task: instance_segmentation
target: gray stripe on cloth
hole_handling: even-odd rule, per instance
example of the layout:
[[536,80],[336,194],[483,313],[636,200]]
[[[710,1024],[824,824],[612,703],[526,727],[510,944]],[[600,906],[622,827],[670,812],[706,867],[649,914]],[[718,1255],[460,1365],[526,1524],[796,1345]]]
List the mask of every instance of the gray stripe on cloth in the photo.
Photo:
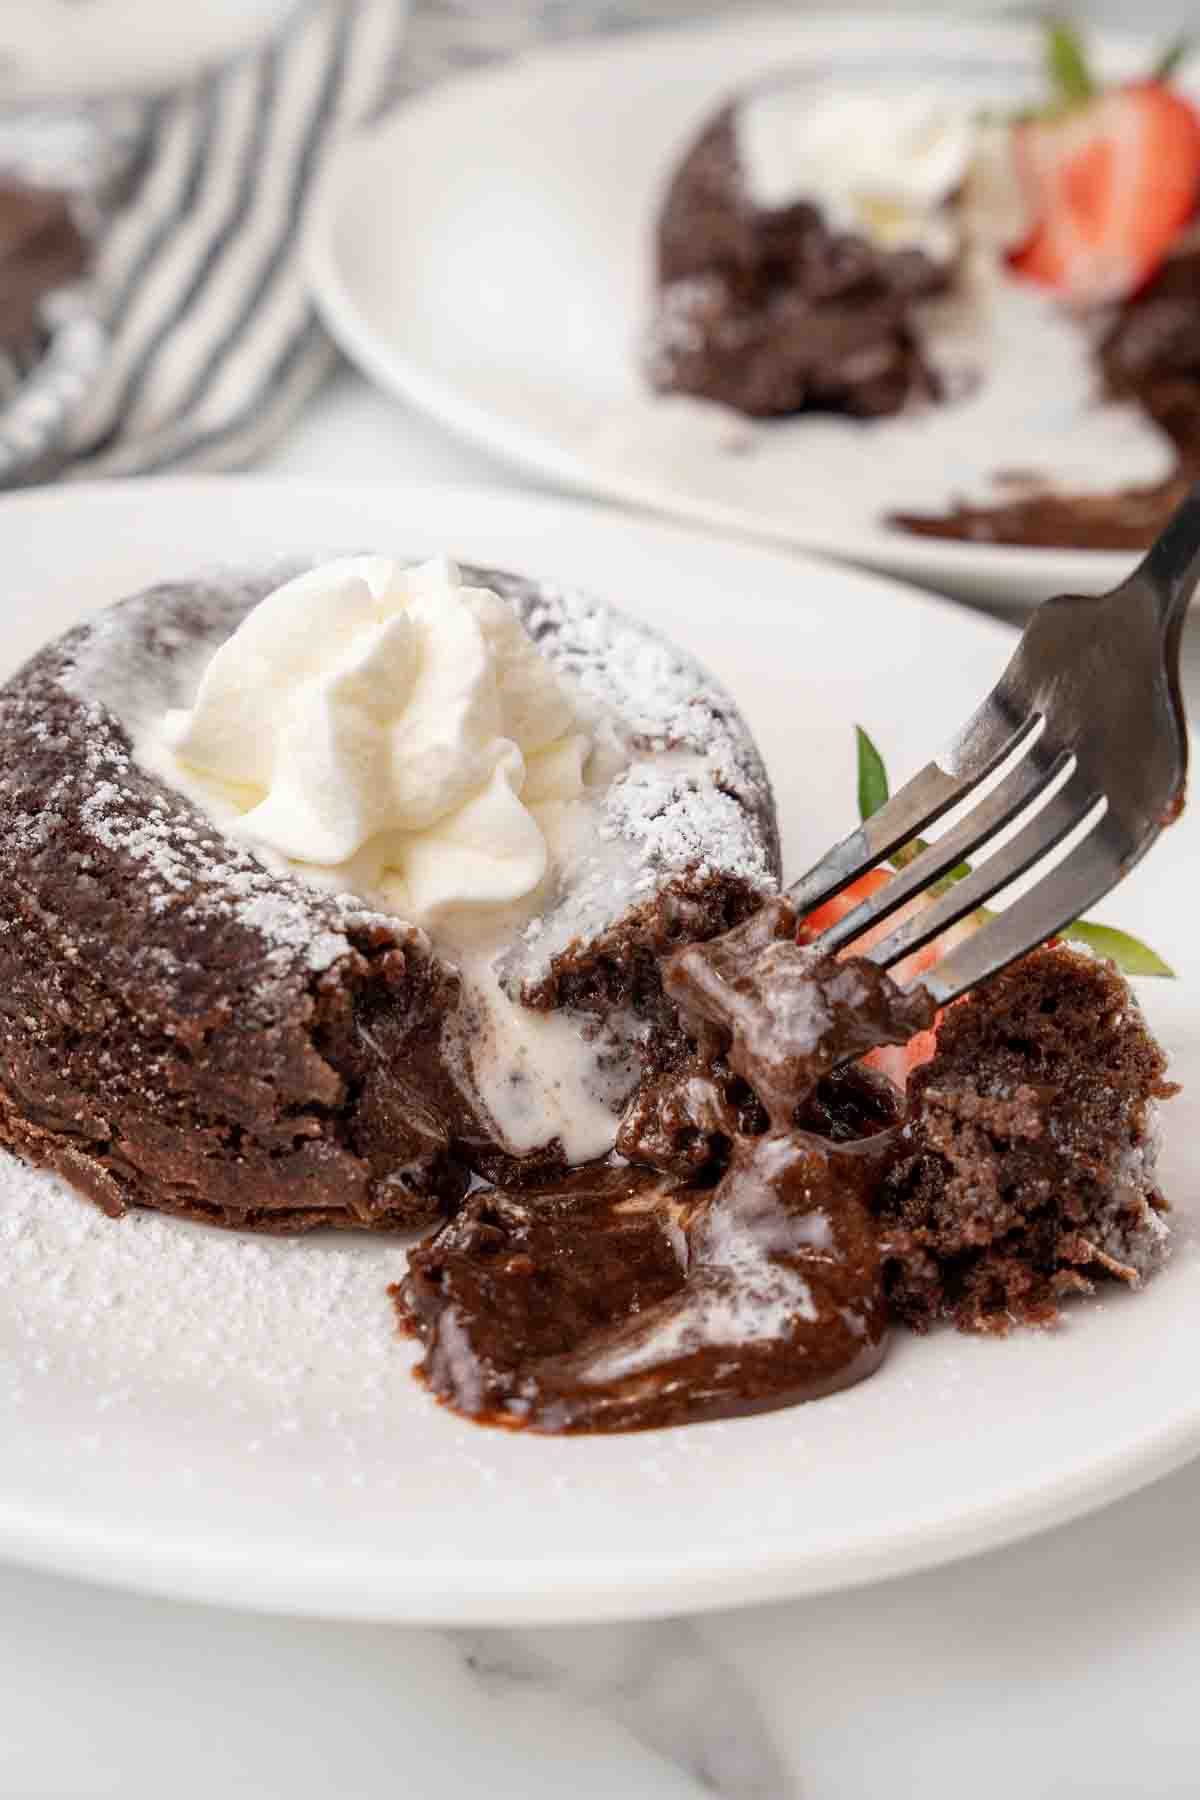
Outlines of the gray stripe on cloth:
[[105,374],[70,433],[70,447],[78,454],[90,439],[102,436],[111,428],[116,361],[121,327],[128,320],[143,281],[196,203],[216,118],[216,94],[209,88],[182,104],[156,107],[157,140],[137,192],[121,212],[101,247],[94,280],[101,297],[102,312],[108,321],[112,350]]
[[[133,405],[153,372],[156,359],[170,344],[211,281],[220,275],[223,254],[250,214],[254,189],[259,179],[266,129],[273,108],[276,56],[273,49],[244,70],[232,72],[237,83],[248,90],[248,137],[243,143],[226,146],[219,132],[213,142],[217,155],[231,153],[236,182],[222,221],[202,238],[190,255],[190,272],[178,283],[176,297],[169,309],[158,308],[158,320],[142,341],[132,365],[126,368],[119,392],[114,390],[108,407],[111,421],[103,437],[95,437],[80,446],[79,454],[93,454],[109,445],[118,432],[128,429]],[[178,243],[178,232],[164,244],[159,261]],[[143,274],[149,280],[152,274],[148,258]],[[228,99],[230,82],[221,98]],[[130,332],[130,343],[136,343],[136,337]]]
[[339,356],[315,314],[290,340],[267,372],[261,390],[241,410],[202,436],[189,437],[153,454],[153,461],[141,463],[143,473],[160,473],[191,468],[241,468],[274,441],[293,414],[325,380]]
[[[137,293],[118,268],[117,280],[130,301],[125,315],[113,317],[114,348],[98,390],[75,423],[70,474],[89,478],[173,467],[230,467],[264,449],[335,360],[306,293],[298,252],[306,211],[325,156],[341,132],[360,121],[377,101],[394,52],[400,14],[390,0],[325,0],[302,7],[271,45],[166,101],[168,145],[174,131],[191,134],[199,111],[214,112],[207,163],[187,185],[188,215],[172,234],[127,228],[123,257],[137,259]],[[260,101],[245,129],[238,128],[249,81]],[[142,193],[157,185],[159,202],[166,187],[157,161],[148,168]],[[140,192],[130,204],[135,214],[143,202]]]
[[253,285],[245,292],[237,311],[211,349],[179,403],[181,413],[198,408],[229,355],[244,339],[246,332],[293,255],[304,206],[310,196],[318,148],[327,129],[345,70],[348,33],[344,19],[334,41],[334,54],[326,70],[325,79],[296,163],[296,171],[282,224],[261,265]]
[[106,461],[104,476],[153,475],[189,469],[220,470],[245,467],[275,440],[308,397],[319,387],[337,360],[337,352],[315,315],[311,315],[301,330],[290,336],[278,358],[265,373],[261,386],[237,413],[228,416],[206,433],[182,434],[173,429],[114,451]]

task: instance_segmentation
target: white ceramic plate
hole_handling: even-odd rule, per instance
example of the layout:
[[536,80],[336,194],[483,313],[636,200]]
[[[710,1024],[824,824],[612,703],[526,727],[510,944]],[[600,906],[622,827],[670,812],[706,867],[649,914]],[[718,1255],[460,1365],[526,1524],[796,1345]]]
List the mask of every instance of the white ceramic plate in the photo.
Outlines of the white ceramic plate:
[[[763,13],[728,21],[573,45],[452,81],[400,109],[377,132],[346,145],[329,172],[310,236],[310,270],[318,302],[344,348],[371,377],[435,414],[448,427],[555,483],[865,563],[981,599],[1024,604],[1058,590],[1097,590],[1119,579],[1132,559],[1121,554],[938,543],[887,529],[852,472],[898,454],[866,424],[860,453],[840,443],[841,477],[829,478],[826,420],[802,417],[750,433],[732,412],[700,402],[654,400],[640,375],[635,352],[647,318],[652,224],[666,175],[698,124],[731,90],[780,65],[871,72],[905,67],[982,103],[1012,105],[1040,90],[1041,27],[1028,23]],[[1098,63],[1111,73],[1148,67],[1151,47],[1105,36],[1092,45]],[[1035,421],[1028,436],[1055,429],[1055,406],[1044,406],[1044,382],[1032,378],[1016,404]],[[1033,441],[1022,467],[1038,464]]]
[[[1165,1182],[1182,1203],[1179,1253],[1142,1297],[1113,1292],[1073,1307],[1064,1331],[997,1342],[900,1336],[882,1373],[842,1397],[757,1418],[641,1435],[561,1441],[477,1429],[438,1409],[408,1375],[415,1351],[394,1337],[384,1286],[403,1270],[397,1240],[266,1241],[137,1214],[115,1223],[49,1180],[0,1163],[0,1555],[107,1581],[206,1600],[324,1614],[444,1622],[583,1620],[683,1610],[833,1588],[952,1558],[1067,1518],[1142,1484],[1200,1449],[1200,1386],[1195,1377],[1200,1261],[1191,1251],[1200,1122],[1200,967],[1188,870],[1197,868],[1200,817],[1178,825],[1111,903],[1107,915],[1148,936],[1182,972],[1178,984],[1147,984],[1146,1001],[1189,1092],[1170,1107]],[[868,575],[570,505],[445,489],[346,489],[212,479],[33,493],[0,501],[0,564],[6,572],[0,662],[4,670],[89,608],[158,578],[300,550],[374,547],[416,557],[438,550],[588,585],[683,640],[724,677],[749,715],[777,783],[789,869],[796,870],[849,822],[853,791],[851,720],[869,724],[900,778],[924,758],[1000,670],[1012,639],[1004,628]]]

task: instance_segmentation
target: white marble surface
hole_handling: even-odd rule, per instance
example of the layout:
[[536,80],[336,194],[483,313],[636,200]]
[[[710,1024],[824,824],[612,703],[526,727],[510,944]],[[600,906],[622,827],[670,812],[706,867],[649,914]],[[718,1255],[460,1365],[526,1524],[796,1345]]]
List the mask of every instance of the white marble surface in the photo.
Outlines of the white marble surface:
[[839,1597],[686,1621],[531,1632],[449,1633],[273,1620],[136,1599],[16,1571],[0,1576],[0,1793],[9,1796],[281,1796],[473,1800],[476,1795],[580,1799],[858,1800],[889,1793],[947,1800],[1194,1796],[1199,1729],[1194,1701],[1200,1679],[1200,1566],[1194,1553],[1200,1470],[1195,1468],[1089,1521],[973,1563]]
[[[472,1800],[475,1795],[579,1799],[865,1800],[888,1792],[944,1800],[1194,1796],[1200,1787],[1200,1557],[1200,1462],[1126,1503],[1023,1545],[931,1574],[815,1601],[649,1625],[510,1632],[432,1632],[271,1619],[139,1599],[11,1568],[0,1570],[0,1800],[65,1796],[187,1800],[193,1795]],[[269,472],[401,480],[407,477],[528,485],[343,373],[271,461]],[[1192,631],[1188,681],[1194,716],[1200,715],[1200,633]]]

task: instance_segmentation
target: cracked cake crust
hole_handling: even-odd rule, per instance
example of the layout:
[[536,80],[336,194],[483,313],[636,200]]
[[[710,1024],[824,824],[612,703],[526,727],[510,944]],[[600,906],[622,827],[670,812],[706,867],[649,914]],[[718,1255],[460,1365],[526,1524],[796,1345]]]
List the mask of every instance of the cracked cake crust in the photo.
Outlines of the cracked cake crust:
[[[177,704],[199,651],[211,651],[282,576],[270,575],[168,584],[109,609],[44,649],[0,690],[0,1064],[0,1143],[63,1176],[114,1215],[135,1204],[233,1226],[275,1231],[409,1226],[453,1207],[476,1174],[515,1182],[554,1173],[564,1160],[553,1142],[527,1160],[504,1154],[442,1055],[441,1026],[458,1001],[459,977],[420,930],[272,868],[134,760],[128,711]],[[731,701],[699,668],[645,628],[598,603],[509,581],[505,593],[544,652],[599,709],[615,710],[640,760],[605,795],[605,867],[580,895],[564,894],[528,930],[511,958],[510,990],[538,1008],[570,1005],[595,1030],[636,1018],[644,1066],[668,1066],[682,1041],[657,980],[657,953],[684,937],[711,935],[744,916],[777,883],[779,848],[770,788],[757,751]],[[654,775],[662,750],[688,751],[688,772]]]

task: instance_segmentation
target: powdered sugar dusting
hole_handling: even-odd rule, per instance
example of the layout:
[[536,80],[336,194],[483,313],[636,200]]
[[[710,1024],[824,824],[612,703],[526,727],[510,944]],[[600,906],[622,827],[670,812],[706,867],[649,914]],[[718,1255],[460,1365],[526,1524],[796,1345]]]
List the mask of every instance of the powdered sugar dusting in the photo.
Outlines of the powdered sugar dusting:
[[699,321],[721,300],[721,282],[712,274],[683,277],[668,284],[659,293],[658,306],[645,333],[644,354],[647,376],[653,386],[664,385],[670,380],[676,357],[697,353],[703,346],[704,333]]
[[[33,786],[9,814],[9,844],[24,856],[59,855],[63,817],[70,817],[74,836],[93,843],[97,858],[132,858],[143,870],[143,896],[149,915],[193,926],[209,921],[250,931],[264,945],[267,970],[319,974],[352,952],[349,928],[381,924],[394,931],[397,922],[379,918],[352,896],[317,895],[248,848],[228,839],[184,797],[147,779],[130,752],[131,735],[146,712],[171,703],[193,680],[197,662],[257,599],[262,586],[229,581],[220,586],[165,586],[98,614],[39,660],[39,680],[31,687],[19,676],[3,696],[4,728],[12,741],[22,737],[36,750],[61,751],[66,740],[49,721],[56,692],[79,703],[68,725],[71,757],[57,760],[51,787]],[[77,857],[76,879],[86,884],[94,859],[85,852]],[[158,943],[152,952],[159,957],[170,952]]]
[[665,879],[685,872],[702,882],[715,875],[733,877],[765,895],[776,886],[778,847],[768,815],[770,787],[760,756],[729,695],[695,662],[645,626],[579,592],[473,569],[469,576],[494,586],[515,604],[538,647],[573,686],[600,744],[595,759],[603,766],[606,740],[620,772],[599,788],[600,808],[592,826],[564,856],[557,899],[526,925],[511,970],[521,980],[539,980],[571,941],[590,941],[654,892]]
[[[539,649],[570,684],[597,740],[589,803],[594,816],[558,872],[554,902],[521,929],[520,980],[540,980],[554,955],[609,928],[669,875],[731,876],[764,893],[774,887],[777,855],[765,769],[732,701],[694,662],[641,624],[580,593],[468,566],[464,578],[496,589],[514,605]],[[367,921],[397,927],[354,896],[318,892],[260,853],[226,838],[196,808],[138,770],[127,747],[147,720],[190,701],[202,666],[258,600],[298,565],[162,587],[100,613],[67,642],[60,684],[85,705],[83,821],[100,846],[134,855],[145,866],[151,912],[178,908],[222,912],[266,938],[278,961],[299,956],[310,971],[322,971],[351,949],[344,928]]]
[[[299,957],[310,972],[321,972],[352,949],[347,937],[335,930],[314,929],[307,905],[283,890],[278,878],[248,853],[216,835],[186,803],[144,794],[130,779],[134,767],[109,710],[94,702],[85,704],[78,752],[80,761],[48,792],[42,807],[12,815],[8,843],[27,856],[51,849],[60,817],[56,805],[84,788],[77,819],[99,848],[132,858],[144,867],[148,906],[153,915],[179,909],[194,917],[214,909],[267,939],[271,952],[288,960]],[[13,723],[22,703],[10,700],[7,714]],[[216,850],[210,859],[196,858],[197,848]]]

